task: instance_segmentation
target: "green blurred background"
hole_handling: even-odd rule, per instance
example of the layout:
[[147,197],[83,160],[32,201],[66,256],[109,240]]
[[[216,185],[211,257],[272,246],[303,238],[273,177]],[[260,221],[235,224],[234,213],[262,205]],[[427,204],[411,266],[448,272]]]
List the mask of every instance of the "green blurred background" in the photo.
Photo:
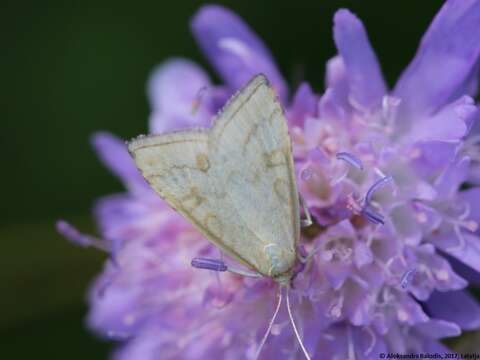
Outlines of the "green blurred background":
[[[95,232],[95,226],[89,210],[97,197],[122,190],[120,183],[101,166],[89,144],[89,135],[98,130],[108,130],[126,139],[146,131],[148,108],[145,96],[145,83],[150,70],[158,63],[171,56],[185,56],[201,63],[214,75],[196,46],[189,30],[189,20],[203,1],[81,1],[52,1],[3,1],[0,13],[0,21],[3,50],[1,57],[1,119],[2,173],[0,177],[2,192],[2,212],[0,220],[1,257],[0,292],[0,359],[106,359],[113,345],[98,340],[84,328],[84,319],[86,311],[85,292],[95,274],[101,270],[105,256],[95,251],[76,248],[56,234],[53,223],[60,217],[70,220],[86,232]],[[422,34],[443,1],[296,1],[264,0],[260,1],[218,1],[241,15],[266,42],[274,54],[285,77],[294,85],[302,78],[308,79],[318,92],[323,88],[324,63],[335,53],[331,30],[333,12],[340,7],[348,7],[359,15],[365,23],[390,86],[412,57]]]

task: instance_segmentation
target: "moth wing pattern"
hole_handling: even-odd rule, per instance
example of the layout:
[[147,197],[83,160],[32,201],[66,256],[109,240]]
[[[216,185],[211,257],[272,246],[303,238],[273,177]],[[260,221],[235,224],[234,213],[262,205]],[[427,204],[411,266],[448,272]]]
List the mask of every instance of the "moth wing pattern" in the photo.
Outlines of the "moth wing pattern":
[[128,146],[137,166],[156,192],[171,206],[184,216],[209,240],[234,259],[266,276],[275,277],[291,269],[295,261],[295,249],[300,233],[298,198],[288,129],[282,108],[264,75],[258,75],[233,97],[217,116],[211,129],[190,130],[142,137],[132,140]]

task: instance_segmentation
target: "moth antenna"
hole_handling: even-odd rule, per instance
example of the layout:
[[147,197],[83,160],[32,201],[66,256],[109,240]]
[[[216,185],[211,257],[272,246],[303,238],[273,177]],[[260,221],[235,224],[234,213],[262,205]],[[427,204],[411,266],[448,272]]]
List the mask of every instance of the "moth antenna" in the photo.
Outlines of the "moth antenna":
[[298,342],[307,360],[311,360],[311,358],[306,349],[304,345],[300,335],[294,321],[292,313],[290,304],[289,291],[289,287],[287,287],[286,294],[286,300],[287,308],[291,324],[295,334]]
[[262,349],[270,333],[276,318],[279,312],[282,301],[282,290],[280,287],[279,291],[278,300],[276,308],[274,313],[270,321],[267,329],[262,339],[258,348],[255,356],[255,360],[257,360],[258,359]]

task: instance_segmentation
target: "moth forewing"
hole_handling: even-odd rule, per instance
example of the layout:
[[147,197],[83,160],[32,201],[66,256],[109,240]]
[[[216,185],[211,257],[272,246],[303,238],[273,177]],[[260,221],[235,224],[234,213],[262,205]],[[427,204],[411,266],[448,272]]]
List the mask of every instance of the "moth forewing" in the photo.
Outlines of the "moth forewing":
[[187,219],[209,240],[230,256],[246,266],[253,267],[251,264],[228,248],[212,225],[213,216],[215,212],[213,199],[215,195],[215,190],[211,184],[208,174],[210,165],[208,158],[208,134],[201,130],[191,130],[151,136],[142,136],[129,142],[128,147],[138,168],[147,181],[160,196],[164,200]]
[[228,190],[228,196],[232,199],[231,203],[239,217],[243,218],[245,223],[257,235],[257,243],[262,245],[260,251],[250,254],[263,266],[257,270],[266,275],[274,277],[289,270],[295,261],[295,246],[300,234],[299,221],[298,198],[294,174],[290,140],[287,126],[283,111],[265,77],[257,76],[236,96],[231,100],[222,113],[218,116],[209,138],[209,146],[217,167],[212,170],[217,171],[214,178],[223,183],[222,187]]
[[212,128],[204,131],[186,131],[140,138],[129,143],[129,148],[138,167],[152,186],[169,204],[180,212],[212,242],[232,257],[262,274],[273,278],[288,277],[296,259],[296,245],[300,234],[298,197],[287,125],[283,111],[265,77],[260,74],[231,99],[216,119]]

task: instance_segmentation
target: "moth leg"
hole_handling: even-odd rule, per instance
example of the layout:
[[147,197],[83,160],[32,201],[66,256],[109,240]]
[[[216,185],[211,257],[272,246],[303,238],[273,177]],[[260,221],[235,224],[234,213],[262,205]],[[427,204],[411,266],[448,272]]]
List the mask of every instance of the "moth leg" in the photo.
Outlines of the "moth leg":
[[305,218],[299,220],[302,227],[307,227],[311,225],[312,225],[313,222],[311,218],[311,215],[308,209],[302,196],[299,193],[299,201],[302,208],[303,209]]
[[230,267],[229,266],[227,271],[243,276],[247,277],[258,278],[263,277],[263,275],[259,273],[255,272],[251,272],[245,271],[238,269]]

